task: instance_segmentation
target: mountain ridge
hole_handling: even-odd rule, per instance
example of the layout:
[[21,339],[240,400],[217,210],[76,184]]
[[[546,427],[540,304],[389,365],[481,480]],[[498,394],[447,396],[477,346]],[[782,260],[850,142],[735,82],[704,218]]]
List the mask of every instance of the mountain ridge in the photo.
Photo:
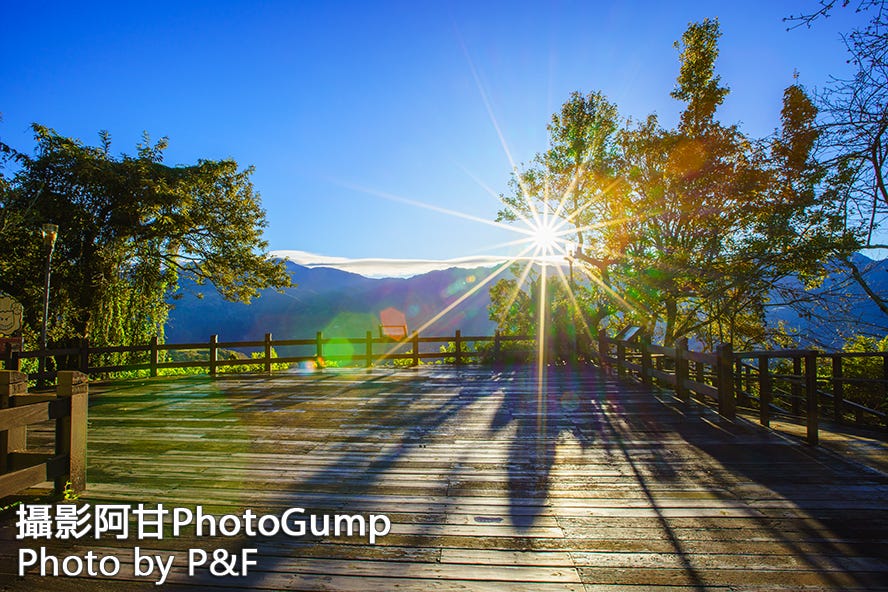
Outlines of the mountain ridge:
[[[169,343],[200,342],[217,333],[223,341],[259,340],[269,331],[278,339],[312,338],[318,330],[332,337],[363,337],[367,330],[377,334],[382,321],[381,312],[391,309],[403,315],[410,332],[431,323],[421,331],[424,335],[447,336],[459,329],[463,334],[492,335],[497,324],[488,317],[489,289],[497,279],[482,287],[459,304],[454,303],[495,271],[494,267],[463,268],[457,267],[427,272],[409,277],[371,278],[352,272],[324,266],[308,267],[286,260],[286,266],[296,286],[279,293],[269,288],[250,304],[225,301],[211,286],[199,286],[186,280],[172,302],[173,306],[166,327],[166,338]],[[839,349],[848,336],[858,332],[884,334],[886,319],[860,287],[846,276],[834,272],[811,294],[825,297],[827,303],[816,302],[800,311],[780,303],[777,293],[767,315],[767,322],[774,327],[779,322],[795,328],[800,346]],[[888,295],[888,259],[874,260],[859,254],[855,262],[864,270],[876,293]],[[802,284],[793,278],[784,288],[798,292]],[[442,311],[452,306],[452,310],[430,323]],[[512,277],[508,271],[500,277]]]

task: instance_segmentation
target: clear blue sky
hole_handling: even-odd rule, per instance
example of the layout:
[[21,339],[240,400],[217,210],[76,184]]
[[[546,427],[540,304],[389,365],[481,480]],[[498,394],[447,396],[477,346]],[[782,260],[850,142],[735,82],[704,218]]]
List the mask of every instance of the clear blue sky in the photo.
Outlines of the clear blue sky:
[[381,192],[492,220],[499,205],[483,186],[497,193],[505,191],[511,168],[491,118],[492,113],[516,162],[525,162],[546,146],[546,123],[571,91],[600,89],[620,107],[621,115],[638,118],[655,111],[667,125],[675,121],[680,105],[669,97],[679,65],[673,45],[690,22],[718,16],[723,34],[717,70],[732,92],[718,115],[754,135],[767,135],[778,125],[781,94],[797,70],[808,88],[821,88],[831,75],[847,74],[846,56],[839,36],[858,18],[847,8],[811,29],[786,30],[783,16],[816,7],[815,1],[687,2],[216,2],[91,3],[87,2],[4,2],[0,24],[0,139],[20,149],[32,149],[28,125],[35,121],[95,145],[99,129],[109,130],[116,152],[132,152],[143,131],[171,138],[166,162],[185,165],[201,158],[234,157],[242,166],[255,165],[254,182],[269,216],[266,236],[272,249],[296,249],[338,257],[449,258],[493,253],[493,245],[516,237],[485,225],[381,198]]

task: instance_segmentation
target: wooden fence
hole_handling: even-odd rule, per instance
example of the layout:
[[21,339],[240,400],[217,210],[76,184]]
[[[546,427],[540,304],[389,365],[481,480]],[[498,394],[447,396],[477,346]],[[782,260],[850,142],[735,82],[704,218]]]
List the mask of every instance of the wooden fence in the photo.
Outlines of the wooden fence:
[[[274,364],[345,362],[369,368],[384,361],[405,360],[410,366],[418,366],[422,360],[450,361],[457,365],[479,360],[479,356],[486,355],[494,362],[502,361],[505,356],[504,347],[507,343],[536,343],[534,336],[506,336],[497,332],[492,336],[465,336],[458,329],[453,336],[424,336],[414,333],[400,340],[375,335],[368,330],[364,337],[354,338],[325,337],[319,330],[313,339],[273,339],[272,333],[266,333],[263,340],[222,342],[213,334],[207,342],[161,344],[155,336],[148,344],[124,346],[92,347],[86,339],[77,340],[76,344],[51,349],[17,352],[8,347],[0,356],[6,369],[19,370],[23,359],[55,358],[60,363],[86,374],[106,374],[118,372],[147,371],[150,376],[157,376],[160,369],[205,368],[212,376],[229,366],[248,366],[271,373]],[[145,361],[112,365],[102,362],[101,358],[108,354],[142,354]],[[197,352],[201,359],[165,360],[161,353],[186,351]],[[257,350],[258,357],[220,358],[222,350]],[[273,348],[306,348],[312,350],[302,355],[274,356]],[[41,383],[54,378],[55,372],[35,373],[31,373],[31,378]],[[492,343],[489,351],[478,351],[477,344]],[[341,349],[349,349],[349,353],[342,353]]]
[[[73,492],[82,491],[86,485],[87,412],[88,385],[86,375],[75,371],[62,371],[58,373],[58,385],[56,394],[28,394],[27,389],[27,376],[20,372],[5,370],[0,372],[0,499],[46,481],[54,481],[56,493],[62,493],[68,485]],[[55,421],[54,449],[52,453],[29,450],[28,427],[47,421]]]
[[[758,410],[760,422],[767,427],[773,414],[805,418],[808,443],[817,444],[820,415],[825,403],[837,423],[845,423],[848,412],[852,414],[858,424],[867,416],[887,428],[885,412],[843,398],[846,385],[862,385],[877,389],[884,401],[888,396],[888,352],[860,353],[821,353],[814,350],[791,350],[734,352],[730,344],[722,344],[712,353],[689,351],[687,339],[678,339],[674,348],[651,344],[640,331],[631,338],[610,337],[602,330],[598,338],[601,365],[613,367],[620,376],[634,375],[646,384],[654,383],[673,388],[683,401],[689,402],[693,394],[715,403],[721,416],[733,420],[738,406]],[[878,379],[843,376],[843,360],[881,358],[882,377]],[[782,360],[793,368],[785,372],[774,362]],[[829,375],[818,375],[818,369],[832,369]],[[774,395],[780,395],[781,402],[789,402],[784,407],[779,404]],[[822,385],[830,386],[830,390],[822,389]]]
[[[605,367],[614,367],[620,376],[633,375],[645,383],[671,387],[686,403],[694,394],[704,401],[711,400],[725,418],[734,419],[738,405],[758,411],[760,422],[767,426],[774,413],[805,418],[808,441],[817,444],[819,420],[825,410],[839,424],[850,420],[886,425],[886,412],[847,398],[846,393],[856,388],[876,389],[884,401],[888,396],[888,352],[866,353],[822,353],[812,350],[793,350],[734,352],[727,343],[708,353],[689,350],[687,339],[679,339],[673,348],[653,344],[636,328],[628,328],[614,338],[600,331],[598,342],[600,364]],[[423,336],[415,332],[400,340],[367,331],[363,338],[330,338],[317,331],[315,338],[274,340],[269,332],[263,340],[223,342],[214,334],[207,342],[160,344],[156,338],[144,345],[93,347],[84,339],[68,347],[17,353],[8,347],[0,356],[8,370],[18,370],[22,360],[45,358],[64,359],[64,367],[93,375],[142,370],[155,377],[162,369],[203,368],[212,376],[233,365],[271,372],[276,364],[341,362],[366,367],[393,361],[416,367],[423,361],[437,360],[458,365],[478,361],[481,356],[494,363],[504,361],[506,343],[515,343],[520,350],[534,351],[536,344],[535,336],[464,336],[458,329],[453,336]],[[847,364],[866,359],[881,360],[882,377],[878,379],[846,376]],[[110,354],[140,355],[141,360],[111,365],[106,361]],[[220,351],[253,349],[255,357],[221,357]],[[300,355],[274,356],[273,348],[303,349]],[[54,371],[32,376],[40,384],[55,377]],[[190,359],[168,359],[173,352],[192,351]]]

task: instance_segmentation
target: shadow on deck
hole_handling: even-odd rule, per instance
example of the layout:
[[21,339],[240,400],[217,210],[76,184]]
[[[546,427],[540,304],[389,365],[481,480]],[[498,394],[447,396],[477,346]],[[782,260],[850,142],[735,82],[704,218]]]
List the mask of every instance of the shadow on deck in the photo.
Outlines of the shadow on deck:
[[[209,514],[281,514],[289,507],[303,507],[314,513],[386,514],[392,522],[391,532],[371,546],[364,537],[222,537],[166,536],[161,540],[16,541],[14,518],[6,519],[2,531],[0,590],[101,590],[238,588],[264,590],[576,590],[767,589],[888,590],[888,476],[742,419],[728,423],[703,406],[684,407],[668,394],[605,377],[596,370],[550,370],[540,385],[532,369],[423,368],[398,372],[328,371],[324,373],[137,381],[93,389],[91,409],[89,487],[81,502],[164,504],[167,508],[203,506]],[[60,556],[88,552],[116,554],[124,564],[117,578],[125,582],[16,575],[19,547],[42,547]],[[242,578],[215,578],[203,571],[187,576],[187,548],[257,549],[258,565]],[[135,578],[131,564],[135,545],[161,555],[176,554],[171,574],[163,587],[154,586],[155,577]]]

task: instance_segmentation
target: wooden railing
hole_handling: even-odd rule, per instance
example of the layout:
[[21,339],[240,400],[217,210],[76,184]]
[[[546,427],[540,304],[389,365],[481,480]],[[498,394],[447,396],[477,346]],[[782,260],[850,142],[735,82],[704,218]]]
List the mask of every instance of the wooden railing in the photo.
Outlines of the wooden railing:
[[[734,420],[738,406],[758,411],[759,421],[767,427],[773,414],[805,418],[808,443],[817,444],[819,423],[824,407],[832,411],[832,419],[838,423],[846,423],[848,413],[853,414],[857,423],[862,424],[865,417],[883,427],[888,427],[884,412],[844,398],[847,385],[863,385],[872,389],[879,389],[884,400],[888,400],[888,352],[852,353],[823,353],[812,350],[791,350],[734,352],[729,344],[721,344],[712,354],[688,350],[688,339],[678,339],[674,348],[651,344],[641,332],[629,339],[611,338],[603,330],[599,335],[599,358],[602,366],[612,368],[621,376],[632,375],[647,384],[657,383],[675,390],[680,399],[689,403],[692,394],[716,402],[720,415]],[[882,362],[882,378],[846,377],[843,372],[843,361],[851,358],[880,358]],[[780,405],[784,400],[790,403],[784,407]],[[780,366],[789,366],[793,368],[787,371]]]
[[[27,376],[20,372],[4,370],[0,372],[0,499],[46,481],[54,481],[56,493],[62,493],[67,488],[74,492],[82,491],[86,485],[87,417],[88,390],[87,377],[80,372],[62,371],[58,373],[58,385],[56,394],[28,394],[27,389]],[[28,427],[47,421],[55,421],[54,448],[53,453],[28,450]]]
[[[493,362],[500,362],[504,355],[503,346],[507,343],[535,342],[534,336],[506,336],[497,331],[493,336],[462,335],[459,329],[451,336],[423,336],[416,332],[401,340],[375,335],[368,330],[364,337],[350,338],[326,337],[319,330],[313,339],[273,339],[272,333],[266,333],[263,340],[222,342],[213,334],[207,342],[161,344],[155,336],[148,344],[105,347],[92,347],[85,338],[68,347],[18,352],[10,348],[0,353],[0,359],[6,369],[19,370],[22,360],[46,358],[63,358],[78,371],[91,376],[118,372],[147,371],[150,376],[157,376],[161,369],[204,368],[213,376],[227,366],[249,366],[270,373],[276,364],[346,362],[367,367],[393,360],[406,360],[410,366],[417,366],[423,360],[451,361],[457,365],[475,361],[482,355],[489,355]],[[142,354],[143,361],[119,364],[102,363],[100,359],[108,354]],[[257,357],[220,359],[220,350],[256,350]],[[163,353],[172,351],[186,351],[197,352],[201,359],[165,360]],[[311,350],[303,355],[273,355],[274,348],[299,348]],[[55,371],[42,374],[32,373],[31,378],[38,381],[53,380]],[[492,342],[491,352],[481,352],[470,346]],[[453,351],[441,351],[440,345],[453,344]],[[349,349],[348,353],[337,352],[337,347]]]

